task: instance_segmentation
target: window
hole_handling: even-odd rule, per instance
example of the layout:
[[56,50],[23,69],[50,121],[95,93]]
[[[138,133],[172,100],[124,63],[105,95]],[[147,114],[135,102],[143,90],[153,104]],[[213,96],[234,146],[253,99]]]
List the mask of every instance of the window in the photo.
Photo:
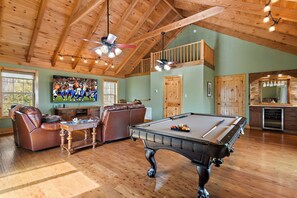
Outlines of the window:
[[106,106],[115,104],[117,100],[117,81],[105,80],[103,82],[103,106]]
[[36,105],[36,99],[35,95],[36,89],[36,84],[35,86],[36,78],[35,80],[36,73],[34,72],[28,72],[13,70],[8,70],[5,69],[1,70],[1,82],[0,86],[1,98],[0,117],[3,117],[8,116],[8,109],[12,107],[10,105],[19,104],[34,106]]

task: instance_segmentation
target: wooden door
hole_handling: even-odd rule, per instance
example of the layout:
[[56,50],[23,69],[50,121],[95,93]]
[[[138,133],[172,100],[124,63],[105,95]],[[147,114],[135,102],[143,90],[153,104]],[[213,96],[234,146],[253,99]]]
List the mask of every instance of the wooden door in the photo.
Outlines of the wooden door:
[[176,115],[181,114],[182,102],[182,77],[178,76],[167,76],[165,77],[164,78],[164,117],[168,117]]
[[245,77],[244,73],[239,75],[234,75],[228,76],[216,77],[215,82],[216,83],[215,90],[215,95],[216,93],[215,100],[215,106],[216,114],[221,115],[234,115],[245,116],[245,96],[246,92],[245,85]]

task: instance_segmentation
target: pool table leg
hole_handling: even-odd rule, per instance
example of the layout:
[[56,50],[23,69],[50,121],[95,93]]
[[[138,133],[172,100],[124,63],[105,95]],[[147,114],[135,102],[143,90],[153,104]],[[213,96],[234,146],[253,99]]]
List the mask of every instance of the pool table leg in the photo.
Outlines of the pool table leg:
[[212,167],[208,166],[210,167],[201,166],[197,166],[197,170],[199,177],[199,185],[198,194],[198,198],[208,198],[209,196],[209,194],[205,187],[203,186],[208,182],[210,174],[210,168]]
[[148,170],[147,175],[150,177],[154,177],[156,173],[157,168],[156,163],[154,156],[156,151],[152,149],[146,148],[145,149],[145,154],[146,158],[149,162],[151,164],[151,168]]

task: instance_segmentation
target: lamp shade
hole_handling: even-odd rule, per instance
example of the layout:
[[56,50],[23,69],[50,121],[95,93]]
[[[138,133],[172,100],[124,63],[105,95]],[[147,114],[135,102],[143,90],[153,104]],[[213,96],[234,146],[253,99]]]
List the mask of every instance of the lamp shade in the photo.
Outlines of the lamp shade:
[[102,53],[107,54],[109,50],[108,47],[109,46],[104,45],[101,47],[101,49]]
[[110,58],[114,58],[116,56],[114,52],[113,53],[112,51],[108,53],[108,57]]
[[119,48],[115,48],[115,52],[116,56],[120,55],[122,52],[123,51]]
[[102,52],[100,48],[99,48],[94,51],[101,57],[103,53]]

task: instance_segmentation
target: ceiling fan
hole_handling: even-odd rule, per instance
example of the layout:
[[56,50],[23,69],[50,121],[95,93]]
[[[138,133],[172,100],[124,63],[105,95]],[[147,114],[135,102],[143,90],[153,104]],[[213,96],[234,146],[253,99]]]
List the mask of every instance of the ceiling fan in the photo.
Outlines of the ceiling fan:
[[109,32],[109,0],[107,0],[107,23],[107,35],[109,36],[105,36],[101,38],[101,41],[97,41],[86,39],[81,39],[84,41],[91,42],[99,44],[99,46],[94,48],[89,49],[92,50],[94,50],[100,57],[104,54],[107,54],[109,58],[113,58],[116,56],[121,54],[122,52],[121,48],[135,48],[136,46],[137,45],[122,44],[118,44],[115,42],[117,38],[118,37],[110,33]]
[[164,49],[164,42],[165,32],[161,32],[162,38],[162,48],[161,59],[155,61],[159,62],[158,63],[155,67],[156,70],[159,71],[165,70],[167,71],[171,69],[171,65],[175,62],[168,61],[165,56]]

